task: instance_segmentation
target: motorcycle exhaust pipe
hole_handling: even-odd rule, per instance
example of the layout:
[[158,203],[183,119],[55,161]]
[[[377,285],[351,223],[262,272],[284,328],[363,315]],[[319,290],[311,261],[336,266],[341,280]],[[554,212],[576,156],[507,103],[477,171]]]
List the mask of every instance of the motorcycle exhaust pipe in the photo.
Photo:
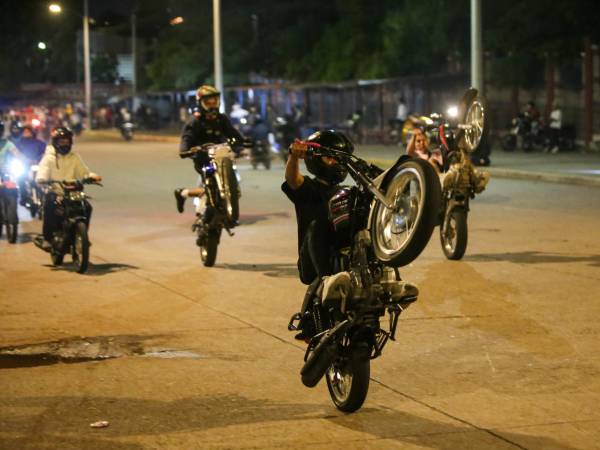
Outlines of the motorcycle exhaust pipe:
[[327,332],[325,334],[317,345],[308,357],[301,371],[301,379],[303,384],[308,387],[312,387],[316,386],[335,359],[336,355],[337,336],[344,332],[349,322],[345,320]]

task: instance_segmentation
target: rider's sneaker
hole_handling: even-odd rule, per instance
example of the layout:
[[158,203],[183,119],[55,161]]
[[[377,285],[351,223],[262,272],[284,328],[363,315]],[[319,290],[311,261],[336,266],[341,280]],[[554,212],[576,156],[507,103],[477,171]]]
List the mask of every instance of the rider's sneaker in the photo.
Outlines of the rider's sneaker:
[[186,198],[182,196],[182,189],[177,189],[174,191],[174,195],[176,199],[176,203],[177,209],[179,213],[183,213],[184,209],[184,206]]

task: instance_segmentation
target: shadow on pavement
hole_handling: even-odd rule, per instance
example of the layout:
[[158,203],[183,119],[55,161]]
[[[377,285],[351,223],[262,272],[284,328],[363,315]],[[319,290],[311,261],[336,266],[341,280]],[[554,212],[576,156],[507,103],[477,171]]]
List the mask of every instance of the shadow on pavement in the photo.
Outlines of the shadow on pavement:
[[270,218],[288,218],[290,217],[289,213],[285,212],[274,212],[276,213],[254,214],[245,214],[241,213],[239,221],[240,225],[250,225],[254,224],[258,222],[267,220]]
[[402,443],[430,449],[447,450],[455,450],[463,448],[494,449],[538,449],[575,450],[575,448],[547,437],[478,428],[472,425],[462,424],[455,420],[451,423],[447,421],[442,422],[419,416],[390,409],[363,408],[358,413],[328,418],[334,424],[356,431],[370,434],[380,439],[388,439]]
[[483,262],[498,261],[506,261],[516,263],[526,264],[557,263],[586,262],[594,266],[600,266],[600,255],[570,255],[532,251],[516,252],[478,254],[468,255],[463,258],[467,261]]
[[134,265],[119,263],[104,263],[98,264],[90,262],[89,267],[87,273],[89,275],[94,275],[99,276],[132,269],[135,270],[139,269],[139,267]]
[[298,269],[296,265],[287,263],[279,264],[246,264],[241,263],[237,264],[224,264],[221,266],[223,269],[252,272],[262,272],[265,276],[279,278],[289,277],[294,278],[298,277]]
[[[135,270],[140,268],[133,265],[118,263],[102,263],[98,264],[90,262],[87,271],[81,275],[101,276],[132,269]],[[67,261],[59,266],[55,266],[50,264],[46,264],[45,267],[49,267],[52,271],[61,271],[76,272],[76,269],[70,261]]]
[[[332,448],[342,448],[345,441],[357,442],[363,440],[369,447],[378,440],[386,439],[432,449],[453,450],[460,448],[529,448],[574,450],[574,448],[547,437],[480,429],[448,419],[443,422],[389,409],[365,408],[353,414],[343,415],[331,409],[324,411],[322,405],[281,403],[266,399],[252,399],[234,394],[192,397],[166,401],[145,399],[90,396],[30,397],[11,399],[10,406],[33,413],[7,416],[2,430],[8,433],[30,433],[32,424],[38,424],[37,436],[26,439],[13,439],[14,449],[39,448],[33,445],[44,442],[43,448],[136,450],[141,447],[134,443],[123,444],[120,440],[125,437],[130,438],[153,436],[165,439],[167,434],[179,434],[178,443],[182,442],[185,432],[198,432],[241,425],[255,426],[268,429],[268,425],[277,423],[285,427],[286,422],[295,427],[302,427],[302,421],[326,420],[337,427],[343,427],[354,432],[344,439],[339,431],[333,436],[307,436],[300,442],[290,442],[291,437],[284,430],[274,435],[266,435],[261,438],[265,447],[293,445],[308,448],[315,439],[322,445],[328,438]],[[89,424],[99,420],[107,420],[110,426],[101,430],[102,438],[92,439]],[[231,445],[235,436],[214,436],[222,446]]]
[[[17,242],[14,244],[10,244],[13,245],[24,244],[32,242],[34,237],[37,236],[37,233],[28,232],[24,233],[20,233],[20,227],[18,233],[17,238]],[[6,241],[7,239],[6,228],[5,230],[4,225],[2,225],[3,227],[2,234],[0,238],[0,241]]]
[[[266,399],[250,399],[237,394],[191,397],[164,401],[152,399],[100,396],[87,396],[35,397],[13,398],[2,403],[13,408],[28,408],[39,413],[24,416],[12,415],[3,424],[3,431],[9,433],[30,433],[32,423],[43,423],[42,430],[52,430],[42,438],[61,439],[64,446],[50,447],[43,448],[98,448],[85,446],[85,437],[78,436],[89,434],[89,424],[101,420],[109,421],[109,426],[101,431],[105,439],[133,436],[163,435],[169,433],[193,432],[236,425],[307,420],[314,420],[323,416],[322,405],[281,403]],[[108,444],[100,448],[121,449]],[[131,446],[123,449],[136,449],[139,447]],[[286,435],[281,433],[280,438]],[[20,449],[25,447],[15,446]]]

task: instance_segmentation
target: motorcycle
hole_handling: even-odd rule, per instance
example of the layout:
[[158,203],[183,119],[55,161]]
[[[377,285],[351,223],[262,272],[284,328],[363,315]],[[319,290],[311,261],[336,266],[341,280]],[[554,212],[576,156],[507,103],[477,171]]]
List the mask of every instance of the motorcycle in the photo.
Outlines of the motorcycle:
[[133,139],[134,135],[134,131],[136,127],[131,121],[124,121],[119,127],[120,132],[122,136],[126,141],[130,141]]
[[43,210],[44,192],[35,180],[39,167],[36,163],[29,166],[28,176],[24,183],[24,191],[25,193],[24,206],[29,209],[31,217],[33,218],[37,217],[39,220],[43,220]]
[[285,114],[287,115],[277,117],[273,126],[274,130],[274,139],[276,143],[276,149],[280,157],[284,164],[287,162],[288,154],[288,149],[294,140],[299,137],[300,133],[299,127],[294,122],[292,115]]
[[191,230],[197,234],[196,244],[200,247],[200,254],[203,264],[208,267],[213,266],[216,260],[217,252],[223,228],[230,236],[234,234],[231,230],[236,226],[239,218],[239,199],[241,195],[236,168],[234,162],[234,153],[230,144],[205,144],[180,153],[182,157],[194,157],[195,167],[201,176],[204,187],[207,207],[203,217],[200,213]]
[[471,154],[477,150],[483,136],[486,124],[484,107],[479,97],[476,89],[471,88],[464,95],[459,109],[454,111],[454,115],[462,120],[458,123],[453,120],[448,120],[439,114],[431,114],[433,124],[425,129],[435,131],[430,135],[430,142],[435,145],[439,145],[443,159],[442,192],[442,201],[440,213],[440,239],[442,248],[446,257],[451,260],[458,260],[462,258],[466,250],[468,239],[468,229],[467,220],[470,200],[483,190],[489,179],[487,172],[477,173],[471,161]]
[[17,199],[19,195],[18,178],[22,176],[24,169],[23,163],[18,159],[14,157],[9,157],[6,161],[6,165],[2,169],[0,173],[0,237],[5,226],[6,230],[7,239],[9,243],[16,243],[18,232],[18,224],[19,224]]
[[[307,155],[332,157],[347,168],[356,185],[351,187],[340,187],[329,201],[329,219],[335,231],[334,275],[317,279],[308,287],[301,310],[290,319],[287,330],[294,331],[300,330],[309,340],[301,373],[301,380],[306,387],[314,387],[325,376],[331,399],[338,409],[345,412],[352,412],[362,407],[368,392],[371,360],[380,356],[388,340],[394,340],[399,316],[418,297],[418,288],[400,279],[398,267],[411,263],[426,246],[437,223],[441,197],[440,184],[435,170],[428,162],[402,155],[390,169],[384,170],[353,155],[306,141],[309,148]],[[387,327],[382,327],[380,319],[387,314],[389,319]]]
[[90,243],[88,235],[88,229],[89,205],[86,199],[90,197],[83,192],[84,185],[91,184],[102,186],[102,184],[90,179],[82,179],[84,180],[66,181],[51,180],[47,183],[61,186],[63,190],[63,195],[56,199],[58,205],[56,213],[62,218],[60,229],[53,234],[52,245],[50,252],[52,263],[55,267],[61,265],[66,254],[70,253],[78,273],[86,273],[89,263],[89,251]]
[[539,121],[533,120],[526,114],[521,113],[511,121],[511,127],[508,133],[501,138],[501,145],[504,151],[511,152],[516,149],[520,139],[521,146],[524,152],[531,152],[536,147],[541,148],[546,145],[546,140],[544,130]]
[[259,164],[263,164],[266,170],[270,170],[271,166],[271,151],[269,142],[264,140],[256,140],[251,143],[250,149],[250,161],[253,169],[256,170]]

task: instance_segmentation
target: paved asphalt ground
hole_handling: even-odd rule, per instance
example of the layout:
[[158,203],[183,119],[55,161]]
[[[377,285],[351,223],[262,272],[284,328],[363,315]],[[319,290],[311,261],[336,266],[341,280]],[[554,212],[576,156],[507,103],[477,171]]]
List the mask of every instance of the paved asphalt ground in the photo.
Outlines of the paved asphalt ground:
[[[301,384],[299,374],[304,349],[285,328],[290,315],[298,310],[304,290],[296,274],[296,233],[294,211],[279,189],[284,173],[280,162],[270,171],[253,171],[245,161],[239,163],[243,189],[241,225],[233,237],[223,236],[215,268],[202,267],[190,228],[193,218],[190,206],[182,216],[175,211],[172,189],[196,181],[190,162],[176,157],[176,145],[168,142],[125,142],[106,138],[79,142],[78,148],[91,167],[105,177],[105,188],[88,187],[95,210],[90,233],[93,242],[90,271],[78,276],[69,265],[53,268],[48,255],[35,248],[30,238],[41,229],[38,221],[28,221],[24,210],[20,242],[14,246],[0,239],[0,450],[41,449],[337,449],[600,449],[600,324],[600,191],[599,187],[494,177],[483,194],[471,203],[468,253],[460,263],[444,259],[436,230],[425,252],[402,272],[402,277],[419,285],[421,296],[400,318],[398,341],[389,343],[382,357],[372,362],[370,394],[361,410],[348,416],[335,410],[323,382],[311,390]],[[383,155],[396,150],[368,148],[363,153]],[[554,164],[566,155],[522,155],[527,158],[555,157]],[[109,421],[107,428],[90,428],[90,422]],[[596,169],[593,161],[582,163],[587,171]]]

